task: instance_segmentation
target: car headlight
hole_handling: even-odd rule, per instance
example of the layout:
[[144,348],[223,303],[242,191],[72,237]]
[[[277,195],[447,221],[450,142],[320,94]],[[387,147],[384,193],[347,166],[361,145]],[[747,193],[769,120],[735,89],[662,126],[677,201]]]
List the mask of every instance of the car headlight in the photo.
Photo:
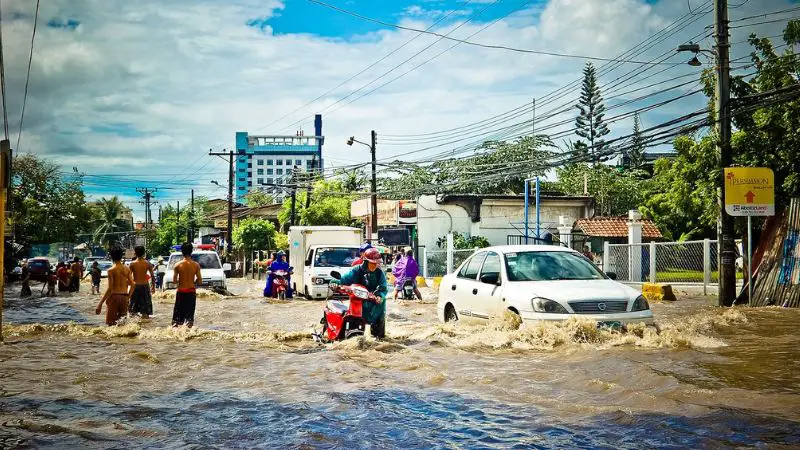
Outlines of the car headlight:
[[313,279],[314,284],[318,285],[322,285],[326,283],[326,282],[325,278],[319,277]]
[[632,311],[633,312],[649,310],[649,304],[645,298],[645,297],[641,295],[636,298],[636,299],[633,304],[631,312]]
[[562,305],[555,301],[545,298],[536,297],[531,300],[532,306],[535,312],[543,313],[566,314],[570,314]]

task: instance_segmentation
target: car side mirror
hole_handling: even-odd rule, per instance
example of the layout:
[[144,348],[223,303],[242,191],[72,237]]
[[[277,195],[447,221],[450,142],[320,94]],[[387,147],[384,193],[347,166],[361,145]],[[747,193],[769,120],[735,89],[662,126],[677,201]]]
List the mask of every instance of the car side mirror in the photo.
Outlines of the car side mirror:
[[222,265],[224,271],[231,271],[232,269],[232,267],[230,263],[226,263]]
[[330,275],[331,275],[332,278],[339,280],[341,279],[341,273],[337,271],[331,271]]
[[490,273],[488,274],[482,274],[480,278],[481,283],[496,285],[500,285],[500,278],[498,273]]
[[617,274],[614,272],[606,272],[607,277],[613,280],[617,280]]

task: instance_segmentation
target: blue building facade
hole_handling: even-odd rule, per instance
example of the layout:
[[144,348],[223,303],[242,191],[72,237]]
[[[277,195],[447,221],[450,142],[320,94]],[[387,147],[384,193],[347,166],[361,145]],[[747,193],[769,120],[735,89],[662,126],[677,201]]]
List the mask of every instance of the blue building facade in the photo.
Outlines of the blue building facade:
[[291,193],[291,189],[285,186],[291,183],[293,174],[299,172],[319,171],[324,168],[322,153],[324,138],[322,134],[322,116],[316,114],[314,124],[314,136],[306,136],[300,132],[294,135],[250,135],[246,132],[236,132],[235,196],[240,199],[253,189],[262,190],[273,195],[280,200]]

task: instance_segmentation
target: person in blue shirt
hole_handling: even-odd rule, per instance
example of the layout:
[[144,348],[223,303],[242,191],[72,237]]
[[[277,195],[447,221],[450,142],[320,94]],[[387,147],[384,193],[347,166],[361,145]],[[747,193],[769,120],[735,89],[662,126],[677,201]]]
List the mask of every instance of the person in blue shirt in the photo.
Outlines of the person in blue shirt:
[[267,278],[266,285],[263,293],[264,297],[273,297],[273,288],[272,286],[274,277],[274,271],[283,270],[288,273],[287,280],[286,278],[287,284],[286,298],[292,298],[293,293],[291,279],[292,269],[286,260],[286,256],[283,251],[279,251],[276,255],[274,261],[268,266],[268,270],[271,272]]
[[363,255],[363,261],[361,265],[354,267],[339,280],[334,280],[332,284],[346,285],[359,284],[364,286],[378,298],[378,303],[364,301],[362,314],[366,322],[370,324],[371,335],[378,339],[383,339],[385,335],[386,298],[388,291],[388,287],[385,274],[380,267],[382,261],[381,256],[377,249],[372,248],[365,251]]

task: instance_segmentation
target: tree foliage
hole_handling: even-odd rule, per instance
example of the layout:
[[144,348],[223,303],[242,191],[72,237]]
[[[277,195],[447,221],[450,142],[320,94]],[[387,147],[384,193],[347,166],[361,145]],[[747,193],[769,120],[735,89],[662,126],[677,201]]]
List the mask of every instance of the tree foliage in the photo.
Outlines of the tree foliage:
[[81,177],[69,178],[60,173],[58,166],[51,162],[30,154],[14,157],[11,205],[13,209],[12,219],[15,226],[17,242],[26,246],[36,243],[75,242],[78,233],[85,231],[91,219],[91,211],[85,201]]
[[624,164],[629,168],[638,169],[642,167],[645,161],[644,162],[645,139],[641,132],[641,127],[639,113],[634,113],[634,121],[631,146],[626,152],[625,157],[627,164]]
[[602,216],[613,216],[626,215],[630,209],[636,209],[644,199],[643,187],[649,183],[647,179],[648,173],[641,171],[621,171],[614,167],[603,164],[593,166],[586,163],[576,163],[556,169],[557,180],[555,186],[557,191],[571,195],[582,195],[584,191],[584,184],[586,180],[588,195],[593,196],[595,200],[595,214]]
[[[350,217],[350,210],[351,202],[358,198],[358,194],[347,191],[341,178],[315,181],[311,194],[311,201],[308,208],[305,207],[307,193],[299,190],[296,195],[295,208],[295,223],[312,226],[326,225],[339,226],[348,226],[358,224]],[[286,198],[283,203],[281,210],[277,216],[282,229],[287,229],[291,221],[291,198]]]
[[276,231],[274,226],[269,220],[257,218],[248,218],[239,222],[233,229],[233,242],[235,247],[246,251],[261,250],[273,248],[275,244],[275,239]]
[[488,141],[477,147],[475,155],[465,158],[436,161],[429,166],[422,167],[414,165],[398,164],[394,166],[394,171],[400,176],[380,179],[379,190],[387,193],[391,198],[410,198],[422,193],[440,192],[484,194],[518,194],[524,190],[524,181],[527,177],[544,175],[549,162],[553,155],[553,144],[547,136],[526,136],[514,141]]
[[[599,87],[597,83],[595,68],[591,62],[587,62],[583,72],[584,77],[582,86],[582,90],[579,102],[576,106],[580,113],[576,119],[576,134],[581,138],[586,139],[593,162],[598,162],[594,155],[598,153],[602,148],[604,142],[602,138],[610,132],[607,125],[604,120],[605,108]],[[585,147],[578,147],[584,150]]]
[[123,204],[116,195],[110,198],[102,197],[96,205],[92,208],[94,229],[93,234],[93,238],[94,242],[110,247],[112,243],[118,240],[116,233],[127,231],[131,231],[132,227],[131,223],[121,218],[125,208]]
[[[471,236],[457,232],[453,232],[453,246],[454,250],[459,250],[490,247],[490,244],[487,238],[478,235]],[[437,239],[437,246],[440,248],[446,248],[447,244],[447,236],[443,236]]]
[[270,194],[262,190],[258,189],[252,189],[244,198],[245,202],[248,207],[252,208],[256,208],[268,205],[275,203],[275,198]]

